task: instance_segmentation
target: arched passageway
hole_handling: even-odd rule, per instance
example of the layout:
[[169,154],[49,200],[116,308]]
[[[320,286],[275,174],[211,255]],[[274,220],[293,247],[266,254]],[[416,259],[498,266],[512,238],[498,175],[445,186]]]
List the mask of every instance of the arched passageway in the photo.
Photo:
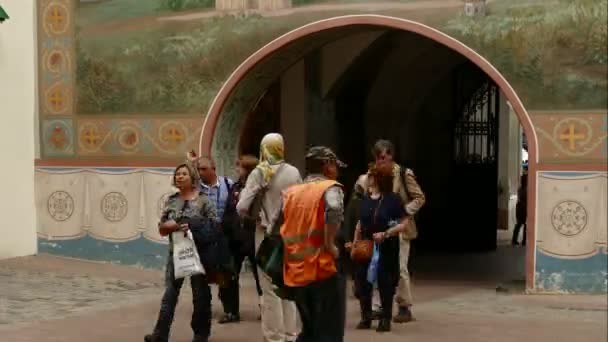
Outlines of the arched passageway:
[[[489,95],[494,90],[497,98],[487,106],[497,105],[499,96],[504,97],[517,117],[527,138],[529,158],[528,223],[527,241],[534,242],[535,178],[537,158],[537,141],[530,118],[518,96],[503,76],[484,58],[460,42],[430,27],[403,19],[373,15],[354,15],[333,18],[312,23],[285,34],[268,44],[252,55],[237,68],[225,83],[215,99],[207,115],[201,138],[201,153],[223,158],[230,164],[239,152],[239,140],[233,133],[239,134],[245,125],[248,112],[256,110],[256,106],[279,77],[301,59],[326,45],[346,37],[367,32],[376,32],[380,38],[374,40],[375,48],[365,50],[372,54],[378,54],[399,44],[409,47],[409,64],[414,63],[432,78],[449,76],[451,81],[469,82],[457,89],[461,92],[459,108],[463,108],[479,89],[487,86]],[[335,106],[334,110],[337,118],[342,113],[350,113],[356,105],[340,99],[347,92],[351,100],[358,91],[366,98],[370,91],[361,81],[367,72],[371,81],[379,74],[369,70],[374,58],[368,56],[366,65],[363,53],[351,63],[349,68],[356,68],[357,60],[363,60],[357,72],[344,72],[329,89],[320,90],[321,98],[331,98]],[[526,287],[532,287],[534,272],[534,243],[528,243],[526,257]],[[452,174],[470,175],[463,183],[477,190],[488,188],[471,186],[478,176],[469,169],[463,168],[459,170],[452,170]],[[436,83],[428,82],[427,93],[414,91],[417,87],[410,87],[413,92],[410,104],[437,88]],[[345,130],[336,135],[343,144],[347,144],[348,135]],[[355,126],[348,128],[356,130],[357,121],[350,117],[341,122]],[[462,212],[467,207],[455,205],[452,214]],[[360,146],[355,152],[362,156],[368,150]],[[365,159],[350,158],[357,164],[364,165]],[[323,103],[317,103],[316,111],[323,111]],[[301,107],[315,106],[314,99]],[[416,104],[423,110],[429,101]],[[288,113],[293,120],[301,113]],[[433,53],[434,49],[443,48],[442,54]],[[350,151],[344,146],[338,149],[343,153]],[[465,72],[466,77],[458,77],[459,72]],[[453,188],[452,191],[463,191],[464,188]],[[316,81],[307,79],[307,86]],[[456,132],[453,123],[449,130]],[[481,149],[479,154],[490,153]],[[430,114],[426,119],[435,120]],[[497,190],[492,188],[489,196]],[[303,108],[304,113],[311,108]],[[459,222],[465,227],[467,222]],[[357,75],[354,81],[351,75]],[[448,139],[454,141],[453,135]]]

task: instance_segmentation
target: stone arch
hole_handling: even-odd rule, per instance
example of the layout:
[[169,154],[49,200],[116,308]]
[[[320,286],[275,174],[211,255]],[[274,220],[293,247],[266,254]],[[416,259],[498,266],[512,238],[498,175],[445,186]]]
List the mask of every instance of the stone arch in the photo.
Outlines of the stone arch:
[[[363,14],[365,15],[350,15],[335,17],[310,23],[287,33],[272,41],[247,58],[228,78],[216,96],[209,109],[203,127],[200,140],[200,153],[204,155],[228,154],[236,158],[238,138],[232,137],[222,137],[225,132],[237,132],[239,124],[234,115],[242,115],[240,111],[254,104],[271,82],[306,53],[343,36],[372,28],[401,30],[411,32],[432,40],[459,53],[475,64],[493,80],[503,93],[522,126],[528,141],[529,164],[528,203],[528,218],[526,262],[526,288],[532,289],[534,285],[535,241],[536,177],[538,158],[538,140],[530,117],[522,102],[508,81],[492,64],[479,54],[461,42],[429,26],[409,20],[387,16]],[[264,65],[272,65],[272,69],[265,69]],[[217,146],[220,140],[224,146]]]

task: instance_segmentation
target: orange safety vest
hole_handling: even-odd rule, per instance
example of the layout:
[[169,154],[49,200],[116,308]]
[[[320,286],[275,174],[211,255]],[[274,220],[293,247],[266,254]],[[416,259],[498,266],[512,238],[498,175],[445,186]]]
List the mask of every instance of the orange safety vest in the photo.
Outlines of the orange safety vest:
[[284,222],[280,230],[284,245],[284,284],[293,287],[301,287],[325,279],[329,278],[337,272],[335,261],[333,255],[325,249],[325,217],[325,205],[323,197],[326,190],[335,185],[340,185],[336,181],[328,180],[324,180],[294,185],[287,189],[283,196],[283,210]]

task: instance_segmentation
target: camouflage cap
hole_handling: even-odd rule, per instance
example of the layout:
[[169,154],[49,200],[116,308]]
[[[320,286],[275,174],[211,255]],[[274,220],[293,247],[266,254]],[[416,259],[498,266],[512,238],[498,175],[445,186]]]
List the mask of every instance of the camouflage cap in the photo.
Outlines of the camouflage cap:
[[306,155],[306,159],[330,160],[332,160],[336,162],[338,166],[342,168],[346,168],[347,166],[345,163],[338,159],[337,155],[329,148],[324,146],[312,146],[308,151]]

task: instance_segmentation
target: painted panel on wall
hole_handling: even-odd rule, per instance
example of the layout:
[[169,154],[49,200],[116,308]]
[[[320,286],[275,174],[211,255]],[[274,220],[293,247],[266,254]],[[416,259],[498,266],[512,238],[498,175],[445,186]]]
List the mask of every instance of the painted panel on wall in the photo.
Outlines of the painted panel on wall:
[[41,115],[71,115],[74,110],[74,73],[77,63],[74,59],[75,33],[74,29],[75,25],[74,4],[73,0],[38,0],[38,42],[39,64],[39,90],[40,94],[39,111]]
[[173,190],[171,183],[172,169],[133,169],[111,168],[89,169],[67,168],[41,168],[36,171],[36,202],[39,226],[38,231],[40,251],[59,255],[127,264],[139,264],[146,267],[162,266],[166,252],[166,240],[159,236],[157,227],[164,201]]
[[584,162],[593,163],[605,163],[608,156],[608,115],[605,109],[594,111],[583,111],[579,112],[565,111],[531,112],[531,116],[539,142],[539,162],[544,163],[566,163],[571,162],[580,163]]
[[608,218],[607,213],[608,202],[607,197],[608,185],[606,172],[540,172],[538,176],[538,193],[536,218],[537,236],[536,284],[538,291],[547,291],[596,292],[600,290],[607,291],[607,274],[606,235]]

